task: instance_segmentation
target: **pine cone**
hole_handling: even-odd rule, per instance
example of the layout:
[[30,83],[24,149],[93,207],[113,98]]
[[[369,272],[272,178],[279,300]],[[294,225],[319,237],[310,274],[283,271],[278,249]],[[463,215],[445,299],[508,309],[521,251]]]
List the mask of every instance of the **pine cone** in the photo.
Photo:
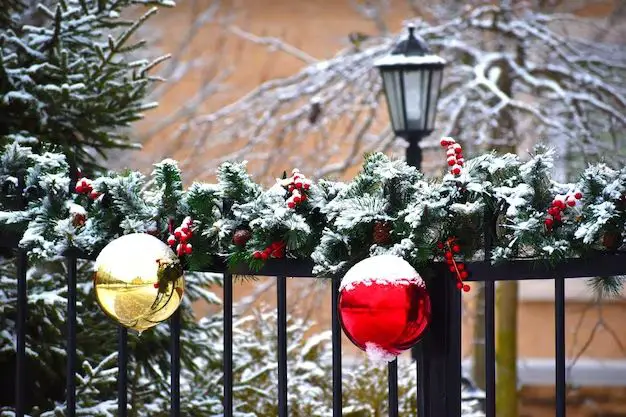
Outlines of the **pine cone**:
[[84,225],[86,221],[86,215],[85,215],[81,213],[74,213],[72,217],[72,225],[75,227],[79,227],[84,226]]
[[607,232],[603,235],[602,242],[603,246],[608,250],[612,251],[616,251],[623,243],[623,239],[620,233],[613,231],[611,232]]
[[245,246],[245,244],[249,241],[252,236],[252,232],[250,230],[244,229],[240,229],[236,231],[235,232],[233,236],[233,243],[238,246]]
[[392,227],[391,223],[379,221],[374,224],[373,239],[376,244],[383,245],[389,244],[391,241],[391,235]]

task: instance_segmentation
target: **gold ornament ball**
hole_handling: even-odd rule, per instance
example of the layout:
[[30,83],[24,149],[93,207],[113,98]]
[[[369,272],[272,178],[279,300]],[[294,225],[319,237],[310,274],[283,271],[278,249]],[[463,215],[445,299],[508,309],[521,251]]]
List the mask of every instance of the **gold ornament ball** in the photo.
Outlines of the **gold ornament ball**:
[[112,241],[101,251],[95,262],[94,287],[97,301],[104,312],[121,325],[135,330],[140,333],[167,319],[174,313],[181,303],[184,291],[184,280],[182,267],[179,260],[170,247],[157,238],[148,234],[136,233],[123,236]]

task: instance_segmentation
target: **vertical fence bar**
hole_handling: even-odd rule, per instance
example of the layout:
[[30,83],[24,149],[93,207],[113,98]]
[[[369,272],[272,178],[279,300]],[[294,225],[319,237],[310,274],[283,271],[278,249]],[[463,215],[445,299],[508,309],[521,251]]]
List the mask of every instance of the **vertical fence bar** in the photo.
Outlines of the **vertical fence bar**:
[[27,253],[18,248],[16,261],[18,285],[17,288],[17,317],[16,330],[17,334],[16,353],[16,376],[15,380],[16,384],[15,389],[16,413],[16,417],[24,417],[25,413],[26,367],[26,326],[27,304]]
[[485,392],[486,396],[485,407],[485,411],[486,417],[496,417],[495,387],[496,389],[495,360],[495,281],[488,281],[484,283],[485,305],[484,317],[485,321]]
[[76,369],[77,355],[76,332],[77,325],[76,302],[77,284],[76,280],[77,272],[77,259],[73,256],[66,257],[67,265],[67,279],[68,293],[67,300],[67,341],[66,346],[67,364],[66,387],[67,417],[75,417],[76,413]]
[[341,331],[338,313],[338,306],[339,292],[341,277],[335,277],[332,279],[331,294],[332,316],[331,315],[332,325],[332,361],[333,401],[332,405],[333,413],[333,417],[342,417],[342,360]]
[[444,364],[446,385],[444,391],[436,393],[438,395],[444,395],[446,398],[446,416],[461,416],[461,383],[462,379],[461,352],[461,348],[462,324],[461,320],[462,310],[462,297],[461,292],[456,288],[456,284],[453,279],[447,279],[446,291],[448,300],[446,322],[448,327],[445,330],[445,341],[443,345],[445,349],[445,353]]
[[[496,395],[495,391],[496,383],[495,366],[496,368],[495,353],[495,280],[489,280],[484,282],[484,309],[485,331],[485,397],[485,413],[486,417],[496,417]],[[491,261],[491,253],[493,246],[493,241],[496,235],[496,223],[497,215],[490,206],[485,212],[483,221],[484,249],[484,253],[485,261]]]
[[431,301],[431,322],[426,334],[418,345],[417,371],[418,383],[418,417],[456,417],[461,415],[461,293],[457,288],[454,279],[448,276],[436,276],[427,283]]
[[287,338],[286,331],[287,324],[286,315],[287,310],[286,291],[286,276],[279,276],[277,279],[277,317],[278,339],[278,417],[288,417],[287,390]]
[[556,417],[566,417],[566,378],[565,355],[565,280],[562,278],[555,278],[555,326],[556,330],[555,335],[555,363],[556,375],[555,379],[556,385]]
[[170,328],[171,334],[170,338],[171,374],[171,383],[170,398],[171,404],[170,413],[170,417],[180,417],[180,372],[181,368],[180,363],[180,344],[181,322],[181,308],[179,307],[170,318]]
[[127,339],[128,333],[127,329],[122,326],[118,326],[118,359],[117,357],[118,366],[118,417],[127,417],[127,377],[128,355]]
[[233,417],[233,411],[233,336],[232,332],[233,322],[233,289],[232,274],[224,273],[223,292],[223,296],[224,310],[223,314],[224,326],[223,367],[224,379],[224,401],[223,399],[225,417]]
[[397,362],[397,358],[388,364],[388,397],[389,413],[389,417],[398,417],[398,377]]

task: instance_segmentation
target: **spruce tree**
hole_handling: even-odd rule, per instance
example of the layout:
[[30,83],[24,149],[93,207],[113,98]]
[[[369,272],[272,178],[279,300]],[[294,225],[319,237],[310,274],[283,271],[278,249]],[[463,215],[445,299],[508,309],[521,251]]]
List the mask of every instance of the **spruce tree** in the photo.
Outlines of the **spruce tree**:
[[[149,73],[165,56],[153,60],[135,59],[133,52],[144,46],[146,42],[135,39],[137,29],[162,6],[173,6],[172,0],[49,0],[45,1],[25,0],[9,0],[3,2],[0,12],[0,146],[14,141],[31,146],[36,153],[48,145],[67,155],[70,165],[82,168],[83,172],[90,173],[101,166],[107,150],[134,147],[129,138],[129,125],[142,117],[142,112],[156,105],[146,101],[146,92],[155,78]],[[137,20],[121,17],[138,12],[144,12]],[[144,10],[135,10],[135,5],[152,6]]]

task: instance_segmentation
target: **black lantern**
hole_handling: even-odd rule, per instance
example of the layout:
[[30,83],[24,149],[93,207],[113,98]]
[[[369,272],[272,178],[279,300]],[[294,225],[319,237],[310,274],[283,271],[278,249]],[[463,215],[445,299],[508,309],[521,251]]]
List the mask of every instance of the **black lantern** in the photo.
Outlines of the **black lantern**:
[[390,54],[376,61],[375,65],[380,69],[390,117],[395,134],[408,140],[407,162],[419,167],[421,160],[421,154],[418,144],[421,138],[431,133],[434,129],[437,106],[445,63],[444,59],[433,54],[425,43],[415,36],[415,26],[408,26],[409,33],[407,38],[398,43]]

